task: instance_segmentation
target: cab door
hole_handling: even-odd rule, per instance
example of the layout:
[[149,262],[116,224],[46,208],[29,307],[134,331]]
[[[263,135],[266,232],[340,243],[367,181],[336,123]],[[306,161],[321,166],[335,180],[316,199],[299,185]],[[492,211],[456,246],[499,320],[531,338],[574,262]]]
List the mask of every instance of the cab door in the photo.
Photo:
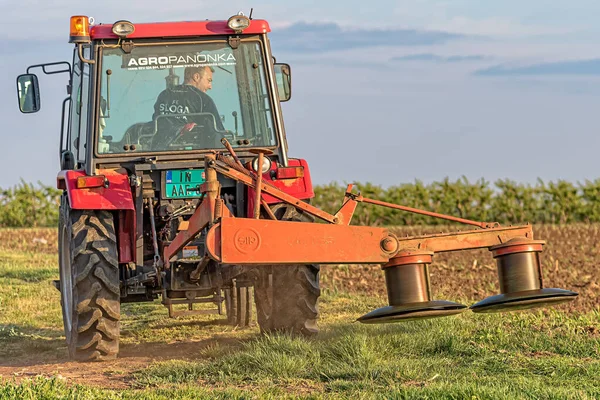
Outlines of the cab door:
[[[73,67],[71,81],[71,96],[67,139],[65,147],[61,153],[69,152],[74,161],[74,169],[81,169],[85,167],[86,163],[86,151],[88,143],[88,123],[91,99],[89,87],[90,85],[90,65],[81,61],[75,49],[73,59]],[[89,45],[83,48],[84,57],[88,59],[90,51]]]

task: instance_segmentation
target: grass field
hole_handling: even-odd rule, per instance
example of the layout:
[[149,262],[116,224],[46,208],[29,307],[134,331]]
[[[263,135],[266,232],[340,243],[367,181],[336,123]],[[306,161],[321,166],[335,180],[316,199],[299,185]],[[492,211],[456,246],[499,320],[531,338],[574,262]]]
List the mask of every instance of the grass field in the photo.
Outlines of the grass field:
[[[577,301],[551,309],[507,314],[478,315],[468,312],[454,317],[367,327],[353,322],[358,316],[386,304],[382,274],[377,266],[329,266],[322,268],[321,335],[311,340],[280,336],[261,336],[256,326],[242,330],[231,328],[218,316],[169,319],[165,308],[159,302],[123,305],[121,356],[117,360],[103,363],[71,363],[66,357],[58,291],[50,283],[58,278],[55,230],[0,230],[0,381],[0,399],[25,398],[67,398],[88,399],[154,398],[175,399],[220,398],[305,398],[524,399],[600,399],[600,322],[599,297],[600,225],[596,225],[536,226],[536,237],[549,241],[543,256],[545,287],[564,287],[581,292]],[[436,298],[471,303],[498,292],[494,262],[486,250],[435,256],[432,268],[432,285]],[[401,234],[421,233],[424,228],[399,230]]]

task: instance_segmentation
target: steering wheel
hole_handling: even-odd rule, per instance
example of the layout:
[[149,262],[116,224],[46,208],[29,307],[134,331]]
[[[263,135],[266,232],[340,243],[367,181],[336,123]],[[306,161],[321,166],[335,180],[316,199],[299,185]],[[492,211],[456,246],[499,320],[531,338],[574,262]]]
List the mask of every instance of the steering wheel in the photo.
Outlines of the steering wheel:
[[195,147],[204,148],[213,148],[217,145],[214,143],[219,143],[220,138],[225,137],[218,131],[206,132],[205,126],[199,125],[195,123],[185,124],[175,135],[170,137],[166,144],[167,147],[180,145],[181,146],[187,146],[191,145]]
[[214,115],[210,113],[199,113],[195,114],[189,114],[177,115],[177,117],[187,116],[195,122],[185,123],[184,122],[173,124],[173,129],[169,129],[167,132],[157,132],[160,138],[165,140],[154,140],[153,147],[154,150],[167,150],[171,147],[176,146],[193,146],[194,149],[211,148],[218,148],[220,145],[220,139],[225,137],[226,131],[217,130]]

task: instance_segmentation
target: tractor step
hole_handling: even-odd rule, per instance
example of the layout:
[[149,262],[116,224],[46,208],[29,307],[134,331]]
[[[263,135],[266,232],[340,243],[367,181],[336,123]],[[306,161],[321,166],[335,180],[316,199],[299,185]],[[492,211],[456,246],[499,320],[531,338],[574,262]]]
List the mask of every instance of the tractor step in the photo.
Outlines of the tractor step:
[[189,303],[188,310],[175,311],[172,304],[169,304],[165,306],[168,308],[169,316],[171,318],[186,316],[204,315],[211,314],[221,314],[220,310],[218,309],[194,310],[191,303],[190,305]]
[[[162,303],[168,310],[170,318],[173,318],[183,316],[204,315],[209,314],[217,314],[222,315],[222,305],[223,297],[217,295],[207,298],[197,298],[175,299],[169,298],[163,299]],[[193,304],[198,304],[200,303],[211,303],[216,304],[217,308],[211,309],[193,310]],[[186,310],[177,311],[173,309],[173,305],[178,304],[188,304],[188,309]]]

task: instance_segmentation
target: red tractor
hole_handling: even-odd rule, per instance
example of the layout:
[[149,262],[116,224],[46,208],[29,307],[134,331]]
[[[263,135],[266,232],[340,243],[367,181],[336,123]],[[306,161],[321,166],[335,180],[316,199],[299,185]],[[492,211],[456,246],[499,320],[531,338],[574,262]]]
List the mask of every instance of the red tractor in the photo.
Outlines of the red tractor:
[[[128,21],[94,25],[86,16],[71,17],[70,43],[74,43],[73,61],[34,65],[16,79],[20,111],[27,113],[40,110],[39,81],[29,70],[40,67],[45,74],[68,73],[69,81],[62,108],[59,173],[56,186],[62,190],[59,230],[59,281],[65,333],[71,358],[79,360],[111,359],[119,353],[120,303],[152,301],[160,297],[171,317],[211,312],[223,314],[223,305],[230,324],[246,327],[253,318],[253,302],[261,331],[313,335],[318,332],[319,264],[359,263],[383,265],[390,304],[358,319],[364,323],[380,323],[457,314],[468,307],[454,302],[432,300],[428,269],[435,252],[489,247],[497,261],[501,293],[469,307],[474,311],[485,312],[517,309],[572,300],[577,294],[568,290],[542,288],[539,256],[544,242],[534,239],[531,226],[502,228],[496,223],[477,222],[363,198],[349,187],[340,210],[334,216],[310,205],[313,190],[307,161],[289,157],[280,104],[291,96],[290,65],[275,63],[267,36],[269,23],[238,14],[225,21],[132,24]],[[384,228],[350,226],[351,219],[358,202],[366,202],[477,226],[476,230],[400,239]],[[213,303],[215,309],[193,309],[197,303]],[[173,308],[185,304],[186,310]]]

